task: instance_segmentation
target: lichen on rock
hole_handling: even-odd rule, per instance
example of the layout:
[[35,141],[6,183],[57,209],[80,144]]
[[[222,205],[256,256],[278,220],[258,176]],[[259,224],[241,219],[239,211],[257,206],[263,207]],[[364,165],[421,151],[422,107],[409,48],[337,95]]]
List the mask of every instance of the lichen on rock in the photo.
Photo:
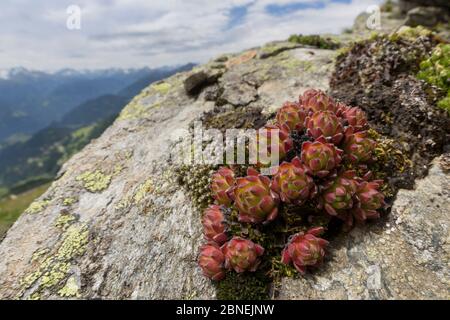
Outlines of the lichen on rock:
[[69,274],[72,261],[85,252],[88,241],[89,230],[86,225],[73,225],[69,227],[63,232],[61,240],[54,250],[48,248],[37,251],[33,256],[32,262],[35,264],[34,271],[22,277],[20,284],[21,289],[18,294],[18,298],[30,298],[37,299],[44,294],[51,295],[53,289],[59,287],[61,283]]
[[94,193],[96,192],[100,192],[108,188],[109,184],[111,183],[112,175],[105,174],[99,170],[92,171],[87,171],[78,176],[75,180],[82,182],[84,188],[89,191]]
[[35,201],[26,209],[25,213],[32,214],[38,213],[42,211],[43,209],[49,205],[50,201],[51,200],[37,200],[39,201]]

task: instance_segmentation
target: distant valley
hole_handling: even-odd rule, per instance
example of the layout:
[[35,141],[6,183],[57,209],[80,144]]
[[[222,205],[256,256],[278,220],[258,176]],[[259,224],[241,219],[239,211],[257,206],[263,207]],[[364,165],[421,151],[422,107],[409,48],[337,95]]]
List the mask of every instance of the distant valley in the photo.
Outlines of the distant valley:
[[123,107],[144,88],[153,82],[163,79],[175,73],[191,69],[194,65],[188,64],[183,66],[152,69],[148,68],[128,70],[115,69],[96,71],[77,71],[69,69],[50,74],[18,68],[10,70],[5,78],[0,79],[0,197],[10,194],[17,194],[51,181],[63,163],[71,156],[103,132],[114,120]]

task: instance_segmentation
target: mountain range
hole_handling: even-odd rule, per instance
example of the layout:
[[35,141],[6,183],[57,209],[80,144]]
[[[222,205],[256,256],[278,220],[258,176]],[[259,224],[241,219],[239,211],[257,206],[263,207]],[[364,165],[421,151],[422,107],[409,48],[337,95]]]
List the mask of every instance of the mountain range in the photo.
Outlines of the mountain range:
[[92,140],[100,135],[112,122],[125,105],[144,88],[153,82],[163,79],[175,73],[192,69],[193,64],[173,67],[131,69],[127,70],[117,69],[79,71],[67,69],[52,73],[15,68],[3,73],[0,82],[0,196],[3,194],[20,192],[52,179],[64,161]]

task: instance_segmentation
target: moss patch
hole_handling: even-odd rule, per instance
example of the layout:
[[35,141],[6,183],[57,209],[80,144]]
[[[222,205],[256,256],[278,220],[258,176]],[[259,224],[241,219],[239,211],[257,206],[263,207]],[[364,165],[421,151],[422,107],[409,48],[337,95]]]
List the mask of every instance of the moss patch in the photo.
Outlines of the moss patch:
[[177,180],[178,184],[184,187],[189,194],[193,204],[200,212],[204,210],[208,205],[212,203],[212,196],[210,188],[211,179],[211,175],[215,168],[214,166],[202,165],[198,165],[192,166],[188,165],[184,165],[175,169],[175,173]]
[[217,283],[217,298],[221,300],[263,300],[268,299],[269,295],[270,283],[271,283],[270,279],[261,273],[256,274],[250,274],[246,273],[238,274],[234,272],[227,272],[225,279]]
[[329,37],[323,37],[319,35],[304,35],[301,34],[297,35],[291,35],[288,40],[290,42],[300,44],[317,47],[317,48],[324,49],[330,49],[332,50],[337,49],[341,46],[340,45],[337,41],[334,40]]
[[450,44],[439,44],[433,51],[430,57],[420,63],[420,70],[417,75],[418,78],[425,81],[429,84],[437,87],[442,90],[444,97],[438,101],[437,106],[443,109],[450,113]]

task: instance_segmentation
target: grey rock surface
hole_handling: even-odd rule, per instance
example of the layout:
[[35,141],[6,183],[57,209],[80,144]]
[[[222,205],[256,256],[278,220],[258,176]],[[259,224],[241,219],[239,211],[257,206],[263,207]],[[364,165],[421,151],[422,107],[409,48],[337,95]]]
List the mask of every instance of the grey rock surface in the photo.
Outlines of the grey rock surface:
[[450,241],[450,174],[441,167],[444,158],[437,158],[434,163],[427,177],[416,182],[416,190],[400,190],[389,216],[376,224],[357,229],[332,241],[329,249],[331,256],[322,268],[314,273],[298,279],[283,279],[279,285],[280,299],[450,299],[450,293]]
[[401,10],[401,11],[405,13],[414,8],[420,6],[425,6],[442,7],[448,9],[446,10],[450,10],[450,5],[449,1],[445,0],[399,0],[399,6]]
[[448,10],[442,7],[430,7],[420,6],[408,11],[406,19],[405,24],[406,25],[414,27],[420,25],[428,27],[432,27],[436,25],[441,22],[444,23],[449,21],[450,14],[450,10]]

